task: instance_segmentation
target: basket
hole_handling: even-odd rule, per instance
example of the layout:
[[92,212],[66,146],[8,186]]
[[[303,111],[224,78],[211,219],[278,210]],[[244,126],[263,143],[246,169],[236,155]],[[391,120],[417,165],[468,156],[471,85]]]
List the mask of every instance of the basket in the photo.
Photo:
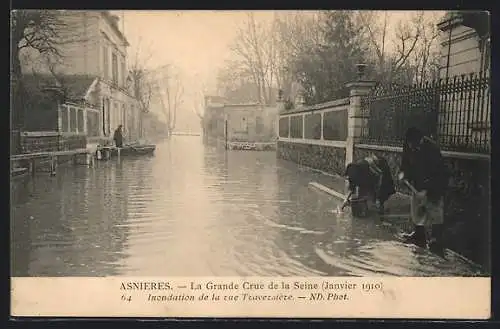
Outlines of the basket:
[[350,201],[351,211],[353,216],[362,218],[368,216],[368,207],[367,200],[364,198],[353,197]]

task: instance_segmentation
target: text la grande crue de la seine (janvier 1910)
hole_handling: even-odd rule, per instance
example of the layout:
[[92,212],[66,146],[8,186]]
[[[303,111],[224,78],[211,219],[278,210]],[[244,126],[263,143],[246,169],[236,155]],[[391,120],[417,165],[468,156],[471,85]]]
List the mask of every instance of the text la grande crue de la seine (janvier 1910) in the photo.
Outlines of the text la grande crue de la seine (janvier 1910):
[[231,281],[219,282],[211,280],[207,281],[191,281],[183,284],[166,281],[129,281],[120,283],[121,301],[130,302],[139,297],[142,301],[153,302],[189,302],[200,301],[223,302],[251,302],[268,301],[283,302],[299,300],[335,302],[349,300],[350,293],[361,290],[364,294],[382,290],[383,286],[382,282],[375,282],[355,283],[348,280],[337,281],[331,280],[325,280],[320,283],[316,282],[275,280],[263,281],[243,281],[239,282]]

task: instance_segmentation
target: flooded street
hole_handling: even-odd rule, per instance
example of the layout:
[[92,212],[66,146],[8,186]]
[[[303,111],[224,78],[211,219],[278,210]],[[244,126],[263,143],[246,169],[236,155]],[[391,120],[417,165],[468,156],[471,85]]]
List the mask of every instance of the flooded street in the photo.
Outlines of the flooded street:
[[105,162],[98,162],[94,168],[81,167],[62,167],[54,178],[42,173],[35,178],[12,183],[12,276],[100,276],[123,275],[154,276],[363,276],[369,275],[438,276],[475,275],[474,269],[465,262],[449,261],[416,251],[414,247],[400,243],[373,220],[356,220],[333,213],[340,201],[307,187],[316,174],[301,170],[295,164],[277,159],[274,152],[230,151],[204,145],[200,136],[173,136],[171,140],[160,143],[154,156],[115,159]]

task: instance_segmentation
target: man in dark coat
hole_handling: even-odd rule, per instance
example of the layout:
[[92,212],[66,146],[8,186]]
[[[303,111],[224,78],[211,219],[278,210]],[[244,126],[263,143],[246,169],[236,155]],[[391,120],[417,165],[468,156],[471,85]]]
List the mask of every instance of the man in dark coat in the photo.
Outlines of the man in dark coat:
[[367,201],[375,203],[381,215],[384,211],[384,204],[395,192],[394,182],[386,159],[372,155],[361,160],[351,163],[347,166],[345,174],[348,181],[348,188],[351,193],[358,189],[358,197],[367,199]]
[[448,172],[443,160],[439,146],[433,140],[426,136],[416,128],[412,127],[407,130],[403,146],[400,179],[405,179],[416,189],[417,193],[414,193],[412,199],[412,222],[415,227],[414,232],[406,237],[408,241],[420,246],[425,247],[427,242],[425,226],[431,226],[432,232],[430,243],[430,248],[438,251],[443,249],[442,242],[444,215],[444,209],[443,200],[448,184]]
[[122,148],[123,146],[123,138],[122,125],[119,125],[117,129],[115,130],[114,134],[113,139],[115,142],[116,147]]

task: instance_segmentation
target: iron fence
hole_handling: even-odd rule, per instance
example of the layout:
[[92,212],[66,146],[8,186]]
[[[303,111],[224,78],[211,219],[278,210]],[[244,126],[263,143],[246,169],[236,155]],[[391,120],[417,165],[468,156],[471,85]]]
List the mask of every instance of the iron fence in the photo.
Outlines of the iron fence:
[[428,82],[422,84],[409,86],[379,85],[368,95],[362,98],[361,107],[361,117],[365,119],[361,133],[361,143],[389,146],[401,146],[405,130],[411,126],[417,127],[440,143],[442,149],[451,151],[485,153],[490,153],[490,80],[488,75],[475,73]]

